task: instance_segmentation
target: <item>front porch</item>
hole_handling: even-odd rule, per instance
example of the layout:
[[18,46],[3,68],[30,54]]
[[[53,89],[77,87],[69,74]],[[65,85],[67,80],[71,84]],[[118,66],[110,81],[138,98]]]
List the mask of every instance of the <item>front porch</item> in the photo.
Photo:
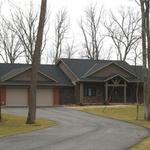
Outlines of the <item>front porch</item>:
[[[82,104],[101,104],[118,103],[136,103],[136,88],[137,84],[135,83],[130,83],[121,77],[120,76],[116,76],[114,77],[109,79],[104,81],[105,82],[80,82],[79,86],[79,103]],[[142,93],[142,84],[140,84],[139,93],[139,99],[141,103],[143,98]]]

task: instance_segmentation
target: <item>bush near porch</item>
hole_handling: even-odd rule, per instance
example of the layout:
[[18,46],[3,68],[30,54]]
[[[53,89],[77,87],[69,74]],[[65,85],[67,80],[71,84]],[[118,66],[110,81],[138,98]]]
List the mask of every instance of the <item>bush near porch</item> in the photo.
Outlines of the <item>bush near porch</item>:
[[[76,109],[83,111],[84,112],[85,112],[100,116],[111,118],[119,120],[125,121],[136,124],[137,125],[142,126],[146,128],[150,129],[150,123],[149,121],[145,121],[143,117],[144,111],[143,106],[140,106],[139,109],[139,120],[136,120],[136,105],[129,105],[125,106],[109,106],[89,107],[80,107]],[[131,148],[130,150],[146,150],[150,149],[150,136],[149,136],[139,143]]]
[[34,124],[29,125],[25,124],[26,120],[26,117],[12,115],[6,114],[2,114],[2,122],[0,122],[0,137],[2,137],[14,135],[18,134],[25,133],[41,129],[51,127],[56,125],[56,122],[54,121],[43,119],[37,119],[36,123]]

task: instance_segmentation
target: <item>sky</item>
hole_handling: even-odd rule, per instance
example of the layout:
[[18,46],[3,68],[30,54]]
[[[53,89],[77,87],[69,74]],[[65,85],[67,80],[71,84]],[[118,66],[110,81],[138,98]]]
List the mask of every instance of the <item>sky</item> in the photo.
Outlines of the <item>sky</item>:
[[[55,19],[56,12],[62,8],[64,8],[67,10],[70,22],[70,36],[74,38],[76,43],[76,45],[82,45],[80,44],[81,38],[81,32],[78,25],[80,19],[84,13],[85,8],[91,4],[96,4],[98,8],[104,7],[102,8],[106,11],[104,12],[110,11],[110,10],[115,12],[117,10],[122,8],[123,7],[133,7],[133,9],[138,9],[137,5],[135,4],[134,0],[48,0],[47,9],[50,16],[50,19],[51,29],[50,33],[52,33],[51,35],[53,35],[53,29],[54,24],[51,24],[55,22],[54,17]],[[28,7],[31,1],[33,5],[35,10],[39,10],[40,6],[40,0],[14,0],[10,0],[12,6],[14,5],[23,9],[24,10],[26,10]],[[2,8],[1,10],[2,14],[9,17],[9,5],[8,5],[6,0],[0,0],[0,2],[3,2]],[[51,48],[49,47],[52,47],[52,45],[48,45],[47,50]],[[53,36],[50,36],[49,39],[49,40],[53,39]],[[77,53],[75,56],[75,57],[79,57]],[[45,55],[48,55],[47,51],[46,53],[45,51]],[[81,47],[76,46],[79,47],[76,49],[80,49]]]

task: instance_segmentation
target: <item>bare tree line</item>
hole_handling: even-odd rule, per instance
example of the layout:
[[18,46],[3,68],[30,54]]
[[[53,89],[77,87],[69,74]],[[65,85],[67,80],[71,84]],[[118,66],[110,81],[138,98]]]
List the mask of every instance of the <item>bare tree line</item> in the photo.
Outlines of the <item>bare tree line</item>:
[[[1,16],[1,31],[0,35],[4,37],[0,39],[4,41],[0,41],[5,49],[4,48],[2,49],[5,54],[1,53],[1,57],[2,57],[5,63],[14,63],[17,59],[17,58],[21,56],[24,57],[27,64],[31,63],[32,59],[32,56],[34,52],[35,43],[36,39],[38,24],[38,12],[33,13],[33,9],[31,3],[30,5],[30,9],[26,12],[25,12],[19,8],[17,8],[16,6],[15,11],[11,12],[11,19],[9,20],[7,19],[3,16]],[[41,54],[46,44],[46,37],[47,33],[45,30],[44,35],[44,37],[42,45]],[[10,40],[11,41],[10,45],[8,42],[6,42]],[[17,43],[17,46],[14,46],[15,42]],[[10,32],[5,32],[5,31],[9,31]],[[7,35],[7,36],[4,35],[8,34]],[[9,39],[6,38],[9,37]],[[7,43],[9,44],[4,44]],[[9,53],[8,51],[9,49]],[[12,57],[13,55],[13,59]]]
[[[99,59],[103,59],[103,53],[108,56],[104,58],[110,59],[110,55],[114,50],[116,53],[117,59],[123,61],[127,61],[129,58],[130,60],[129,55],[134,53],[135,48],[139,50],[138,54],[140,54],[140,46],[141,38],[140,31],[141,27],[140,22],[141,18],[139,14],[134,12],[130,9],[124,10],[126,9],[123,9],[119,11],[114,14],[114,13],[110,11],[110,15],[108,15],[108,19],[104,19],[103,16],[106,15],[102,8],[99,8],[95,5],[91,5],[85,9],[85,17],[81,19],[79,26],[82,32],[83,38],[83,49],[84,57],[86,57],[90,59],[98,60]],[[110,46],[106,52],[106,50],[105,46],[104,48],[106,38],[107,40],[111,39]]]
[[[102,17],[105,15],[102,6],[101,8],[96,5],[91,5],[88,7],[86,7],[83,15],[80,20],[79,27],[83,38],[80,46],[82,50],[80,57],[83,57],[96,60],[100,59],[104,59],[103,55],[105,54],[105,59],[110,59],[112,52],[116,51],[116,58],[119,60],[126,61],[129,59],[131,52],[133,55],[135,48],[138,50],[140,55],[140,48],[139,46],[141,37],[140,34],[140,16],[138,13],[134,13],[130,10],[122,10],[117,12],[118,19],[114,13],[110,12],[109,19],[107,20]],[[21,57],[24,58],[26,63],[31,63],[35,45],[38,23],[38,12],[33,13],[33,9],[31,4],[29,11],[26,13],[19,8],[14,8],[16,9],[11,15],[11,21],[7,20],[4,16],[1,16],[1,27],[0,34],[1,38],[0,42],[1,44],[0,51],[0,55],[2,59],[5,63],[15,63],[17,59]],[[70,39],[69,35],[70,29],[70,25],[68,13],[66,9],[62,8],[56,13],[54,26],[49,26],[54,30],[53,35],[52,53],[51,57],[52,62],[54,63],[62,57],[72,58],[75,54],[76,41]],[[44,50],[46,46],[47,42],[47,37],[48,31],[45,31],[41,50],[41,55]],[[107,50],[104,46],[107,39],[111,41]],[[3,32],[7,30],[9,31],[7,37]],[[11,44],[8,44],[10,40]],[[7,39],[9,36],[9,40]]]
[[2,22],[0,26],[0,54],[1,57],[5,64],[6,63],[14,63],[17,58],[21,56],[20,55],[24,52],[21,49],[21,43],[15,31],[12,31],[10,25],[11,23],[7,21],[3,18],[1,18],[2,20]]
[[[109,23],[104,23],[104,25],[107,30],[107,36],[112,39],[113,44],[115,47],[117,51],[117,55],[119,60],[126,61],[128,54],[137,47],[138,42],[141,38],[140,31],[141,26],[140,25],[140,17],[139,13],[132,13],[134,12],[130,9],[129,9],[126,11],[122,9],[122,10],[119,11],[119,16],[117,19],[116,14],[115,14],[111,12]],[[118,19],[119,18],[121,19]]]
[[102,7],[101,9],[97,11],[95,4],[94,6],[90,5],[92,6],[87,7],[85,11],[85,16],[84,20],[82,17],[79,26],[80,26],[84,39],[83,47],[85,50],[85,57],[89,58],[90,59],[98,60],[100,55],[101,50],[103,47],[103,42],[104,36],[101,35],[101,31],[100,29],[101,25],[102,11]]
[[56,15],[55,30],[55,35],[54,50],[54,57],[53,61],[54,63],[57,62],[57,61],[61,56],[63,48],[64,41],[67,35],[67,34],[69,27],[69,23],[67,19],[68,19],[67,17],[67,13],[66,9],[63,9],[59,11]]

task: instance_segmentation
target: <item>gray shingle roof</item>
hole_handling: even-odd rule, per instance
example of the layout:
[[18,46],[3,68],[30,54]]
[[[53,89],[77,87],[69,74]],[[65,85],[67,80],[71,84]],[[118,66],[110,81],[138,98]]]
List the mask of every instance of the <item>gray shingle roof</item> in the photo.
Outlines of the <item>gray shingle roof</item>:
[[[59,85],[66,85],[71,86],[72,84],[68,77],[66,76],[60,68],[55,65],[40,65],[40,67],[39,71],[48,76],[49,77],[50,77],[56,80],[57,82],[54,84]],[[10,84],[13,82],[9,81],[5,81],[13,76],[19,74],[23,72],[31,67],[31,65],[27,64],[6,64],[0,63],[0,77],[2,83],[4,81],[9,82]],[[44,84],[48,84],[50,83],[46,83]],[[23,81],[22,82],[23,84]],[[19,82],[18,83],[19,85]]]
[[5,81],[23,72],[29,69],[30,68],[32,67],[27,66],[29,67],[25,66],[27,67],[17,68],[11,70],[7,73],[2,76],[1,77],[1,81]]
[[144,81],[143,71],[143,67],[141,66],[131,66],[133,65],[130,66],[138,78],[140,80]]
[[[105,80],[109,77],[100,77],[102,78],[97,77],[93,77],[87,76],[96,70],[108,65],[112,63],[114,63],[123,68],[124,68],[131,73],[136,75],[137,77],[138,78],[129,79],[127,80],[134,81],[141,80],[143,79],[142,72],[142,66],[132,66],[127,63],[122,61],[106,60],[101,60],[95,61],[97,60],[81,59],[62,59],[65,64],[69,67],[74,74],[76,74],[81,81],[100,81],[100,82]],[[27,64],[6,64],[0,63],[0,82],[4,84],[17,84],[15,85],[24,84],[24,85],[29,84],[29,83],[22,81],[20,82],[18,81],[14,83],[10,80],[6,80],[16,75],[21,73],[30,68],[31,68],[31,65]],[[39,71],[47,76],[52,78],[56,80],[57,81],[56,83],[46,82],[41,83],[41,84],[50,85],[61,85],[72,86],[72,84],[70,80],[64,73],[57,65],[40,65],[40,67]]]
[[[135,66],[132,66],[128,64],[128,63],[124,61],[108,60],[97,60],[81,59],[61,59],[71,70],[75,75],[77,75],[78,78],[83,81],[84,80],[93,80],[93,78],[88,76],[97,70],[102,68],[108,65],[113,63],[121,67],[122,68],[123,68],[132,74],[135,78],[137,78],[135,77],[140,75],[135,72]],[[141,68],[140,66],[138,70],[138,72],[140,72]],[[105,79],[100,79],[103,80]],[[104,78],[106,78],[105,76]],[[132,80],[131,78],[130,80]]]

